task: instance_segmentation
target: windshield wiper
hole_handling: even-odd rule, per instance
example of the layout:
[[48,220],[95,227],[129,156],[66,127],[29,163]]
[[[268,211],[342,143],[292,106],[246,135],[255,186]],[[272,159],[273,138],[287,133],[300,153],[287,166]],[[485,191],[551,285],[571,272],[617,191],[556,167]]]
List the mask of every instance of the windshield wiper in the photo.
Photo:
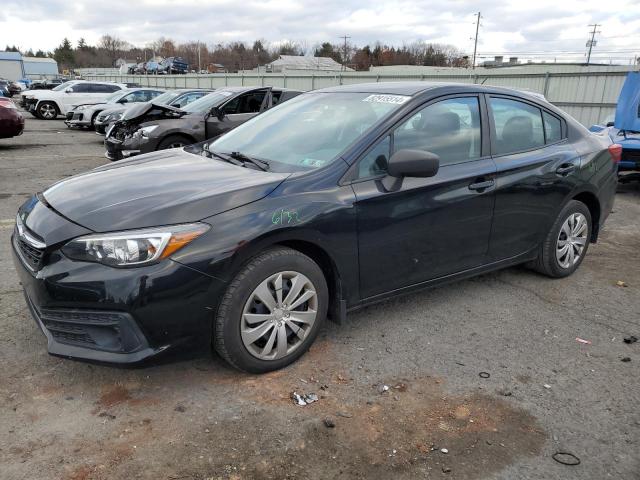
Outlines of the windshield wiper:
[[235,151],[228,154],[231,158],[238,160],[242,162],[247,162],[252,164],[256,166],[263,171],[268,171],[270,167],[269,163],[263,160],[256,158],[248,156],[238,151]]
[[216,152],[209,149],[208,144],[205,143],[202,148],[202,152],[206,153],[206,156],[210,158],[215,157],[229,163],[239,166],[244,166],[243,162],[240,161],[228,155]]

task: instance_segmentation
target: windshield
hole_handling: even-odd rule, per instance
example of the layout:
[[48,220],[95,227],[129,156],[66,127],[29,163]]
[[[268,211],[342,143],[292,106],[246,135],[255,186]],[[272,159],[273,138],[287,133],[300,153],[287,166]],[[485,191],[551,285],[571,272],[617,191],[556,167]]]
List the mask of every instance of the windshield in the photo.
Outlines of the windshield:
[[154,104],[158,104],[167,105],[173,100],[182,94],[182,92],[178,91],[168,91],[156,97],[152,100]]
[[67,81],[69,82],[65,82],[52,89],[52,91],[60,91],[72,86],[79,82]]
[[189,104],[180,109],[187,112],[204,113],[208,112],[212,107],[220,105],[224,101],[233,94],[233,92],[221,90],[215,92],[207,95]]
[[375,124],[405,103],[410,97],[398,95],[384,95],[365,93],[335,92],[337,93],[315,93],[303,94],[272,109],[245,123],[216,140],[209,145],[209,150],[223,153],[238,152],[270,162],[277,162],[287,164],[287,171],[304,170],[321,167],[335,159],[352,143]]

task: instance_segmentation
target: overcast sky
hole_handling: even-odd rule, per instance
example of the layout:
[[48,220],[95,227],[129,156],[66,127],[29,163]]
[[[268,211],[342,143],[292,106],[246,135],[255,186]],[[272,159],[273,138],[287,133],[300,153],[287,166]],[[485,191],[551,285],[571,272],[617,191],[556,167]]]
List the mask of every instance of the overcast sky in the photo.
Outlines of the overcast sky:
[[545,53],[545,59],[570,60],[563,52],[574,52],[572,60],[583,60],[590,23],[602,24],[594,54],[628,63],[628,59],[640,54],[640,7],[637,0],[602,1],[598,0],[473,1],[469,0],[428,1],[422,0],[295,0],[189,0],[185,1],[169,0],[3,0],[0,10],[0,49],[7,44],[26,49],[52,50],[66,36],[75,44],[81,36],[94,45],[101,35],[109,33],[141,47],[163,35],[178,42],[196,40],[210,44],[237,40],[250,41],[259,38],[275,43],[289,40],[301,42],[309,48],[322,41],[341,43],[339,37],[346,34],[352,37],[350,41],[360,46],[377,40],[394,45],[422,41],[451,44],[470,53],[473,49],[474,12],[482,10],[478,51],[488,56],[496,53],[515,54],[521,57],[540,58],[532,54]]

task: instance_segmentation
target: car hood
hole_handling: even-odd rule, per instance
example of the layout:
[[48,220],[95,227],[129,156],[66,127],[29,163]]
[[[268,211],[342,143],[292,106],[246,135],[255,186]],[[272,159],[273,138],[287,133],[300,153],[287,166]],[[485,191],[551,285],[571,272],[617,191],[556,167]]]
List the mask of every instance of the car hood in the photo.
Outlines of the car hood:
[[186,114],[186,112],[177,108],[166,105],[153,103],[154,102],[146,102],[144,103],[137,104],[126,110],[121,120],[121,121],[134,122],[140,120],[156,113],[160,115],[168,116],[177,118]]
[[640,118],[638,114],[640,110],[640,72],[629,72],[619,96],[616,111],[614,123],[615,127],[621,130],[626,130],[636,132],[640,132]]
[[42,193],[49,205],[63,216],[84,227],[99,232],[132,229],[197,221],[258,200],[268,195],[291,174],[259,171],[226,163],[222,161],[192,154],[180,149],[173,149],[142,155],[129,160],[110,164],[58,182]]

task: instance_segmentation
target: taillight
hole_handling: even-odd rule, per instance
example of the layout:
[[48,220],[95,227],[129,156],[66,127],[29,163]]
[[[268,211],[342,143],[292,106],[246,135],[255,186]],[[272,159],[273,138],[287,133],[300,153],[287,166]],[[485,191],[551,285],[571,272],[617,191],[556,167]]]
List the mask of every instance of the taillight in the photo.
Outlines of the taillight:
[[623,147],[619,144],[613,144],[608,147],[608,149],[610,154],[613,162],[617,164],[621,161]]

